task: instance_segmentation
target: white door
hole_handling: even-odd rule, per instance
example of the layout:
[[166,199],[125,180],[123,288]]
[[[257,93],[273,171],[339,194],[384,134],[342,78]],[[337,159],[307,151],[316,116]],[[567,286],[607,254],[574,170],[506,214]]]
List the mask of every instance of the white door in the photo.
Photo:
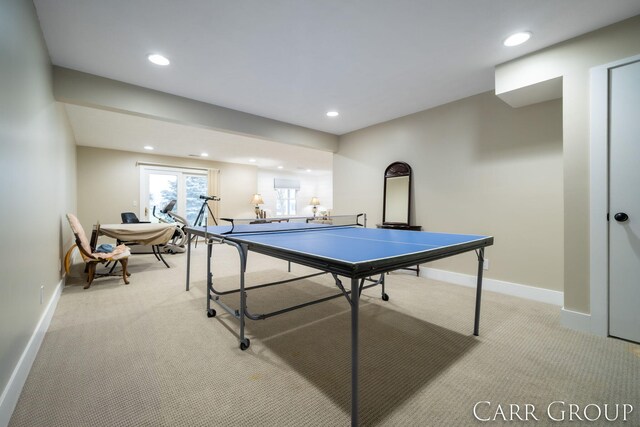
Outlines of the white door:
[[[142,220],[156,223],[160,220],[156,217],[160,215],[160,211],[172,200],[177,200],[178,196],[178,189],[179,177],[178,173],[166,170],[145,169],[141,169],[141,191],[140,195],[141,199],[140,204],[141,213]],[[155,209],[155,216],[153,215]]]
[[610,216],[609,225],[609,335],[640,343],[640,62],[635,62],[610,70],[610,101],[609,106],[610,122],[609,139],[610,149],[609,212]]
[[202,195],[208,195],[208,178],[206,172],[198,172],[173,168],[142,167],[141,171],[140,214],[144,221],[158,222],[160,217],[165,217],[160,213],[170,201],[177,200],[172,211],[187,220],[189,224],[193,224],[201,208],[204,201],[198,197]]

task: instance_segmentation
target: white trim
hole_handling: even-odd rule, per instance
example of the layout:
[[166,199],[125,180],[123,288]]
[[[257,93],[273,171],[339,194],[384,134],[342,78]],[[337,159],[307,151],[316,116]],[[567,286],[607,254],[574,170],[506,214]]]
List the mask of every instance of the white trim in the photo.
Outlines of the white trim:
[[608,254],[609,243],[608,224],[606,217],[608,210],[608,138],[609,70],[633,62],[640,61],[640,54],[632,57],[595,67],[590,70],[590,230],[590,290],[591,332],[597,335],[608,336],[609,301],[608,296]]
[[148,185],[145,181],[146,166],[138,164],[137,162],[136,166],[139,167],[139,194],[138,207],[139,212],[138,214],[142,221],[147,221],[147,215],[145,215],[146,200],[148,200]]
[[9,423],[11,417],[38,351],[49,326],[64,286],[65,279],[63,277],[58,284],[32,335],[23,352],[5,388],[0,396],[0,427],[6,427]]
[[602,336],[608,335],[608,224],[606,218],[608,210],[608,76],[609,69],[607,65],[591,69],[590,74],[590,145],[589,149],[590,161],[590,296],[591,328],[593,333]]
[[[198,171],[206,173],[208,172],[209,168],[203,167],[198,167],[178,166],[166,164],[158,163],[145,162],[137,161],[135,166],[138,166],[153,169],[159,169],[163,170],[168,169],[173,169],[182,171],[186,171],[189,173],[194,173],[191,171]],[[217,170],[216,168],[212,170]]]
[[[563,292],[557,291],[520,284],[487,278],[483,278],[482,289],[486,290],[527,299],[559,306],[563,305],[564,296]],[[425,267],[421,267],[420,272],[420,276],[431,279],[469,287],[476,288],[477,276]]]
[[592,315],[587,314],[573,311],[567,309],[563,307],[561,310],[561,323],[564,327],[586,333],[593,333],[594,331],[592,329],[593,321]]

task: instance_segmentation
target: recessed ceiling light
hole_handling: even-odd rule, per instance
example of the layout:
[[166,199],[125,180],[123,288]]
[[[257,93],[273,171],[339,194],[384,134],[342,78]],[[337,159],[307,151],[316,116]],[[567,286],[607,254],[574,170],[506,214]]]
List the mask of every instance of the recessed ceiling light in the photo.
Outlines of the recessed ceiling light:
[[201,157],[208,157],[208,153],[204,152],[202,152],[201,155]]
[[170,64],[170,60],[165,57],[159,54],[151,54],[147,56],[147,57],[149,61],[157,65],[164,66],[166,66]]
[[147,145],[143,147],[145,150],[154,150],[154,147],[149,145]]
[[306,172],[310,172],[313,170],[310,169],[306,169]]
[[249,162],[254,163],[256,162],[256,159],[251,158],[250,160],[249,158]]
[[284,166],[280,165],[276,167],[279,169],[283,169],[283,167]]
[[504,46],[511,47],[519,45],[526,42],[531,37],[532,33],[530,32],[521,32],[513,34],[507,38],[503,41]]
[[336,117],[340,114],[336,111],[330,111],[325,114],[329,117]]

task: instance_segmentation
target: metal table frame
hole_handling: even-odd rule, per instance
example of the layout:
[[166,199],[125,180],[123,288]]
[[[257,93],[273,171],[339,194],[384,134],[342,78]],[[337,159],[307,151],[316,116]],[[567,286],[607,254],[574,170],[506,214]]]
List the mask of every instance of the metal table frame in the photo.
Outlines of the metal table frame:
[[[186,227],[184,231],[188,234],[186,290],[189,291],[190,271],[191,243],[192,236],[204,237],[207,243],[207,301],[206,308],[208,317],[214,317],[216,313],[211,306],[212,300],[240,321],[240,348],[245,351],[250,345],[250,339],[245,337],[245,317],[254,320],[263,319],[342,296],[344,296],[351,306],[351,426],[357,426],[359,422],[359,386],[358,382],[359,358],[359,303],[362,290],[378,285],[382,286],[382,299],[386,301],[390,298],[385,292],[384,283],[385,273],[401,268],[408,267],[472,251],[476,252],[478,263],[474,327],[473,334],[478,337],[480,316],[484,254],[484,248],[493,244],[493,237],[488,237],[482,240],[455,245],[427,252],[356,264],[352,264],[336,260],[330,261],[312,256],[256,243],[235,242],[233,234],[218,236],[209,234],[202,229]],[[341,292],[337,294],[269,313],[254,315],[247,308],[247,291],[253,289],[281,284],[316,276],[321,274],[331,274]],[[276,258],[317,269],[322,272],[291,279],[246,287],[245,279],[248,251],[252,251]],[[213,287],[211,267],[212,247],[214,243],[231,245],[237,249],[240,259],[239,289],[224,292],[218,291]],[[233,309],[222,302],[218,297],[233,293],[240,293],[240,309]],[[346,289],[338,276],[350,279],[350,289]],[[380,279],[370,279],[380,274]],[[364,285],[368,281],[373,284]]]

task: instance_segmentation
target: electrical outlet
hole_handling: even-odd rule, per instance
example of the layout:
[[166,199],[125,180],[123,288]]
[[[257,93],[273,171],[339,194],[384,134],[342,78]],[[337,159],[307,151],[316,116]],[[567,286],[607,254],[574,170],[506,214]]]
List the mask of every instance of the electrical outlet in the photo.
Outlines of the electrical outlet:
[[489,259],[484,259],[483,262],[483,270],[489,270]]
[[40,288],[40,304],[43,304],[44,296],[44,286],[43,284]]
[[133,207],[137,207],[137,201],[135,200],[133,200]]

